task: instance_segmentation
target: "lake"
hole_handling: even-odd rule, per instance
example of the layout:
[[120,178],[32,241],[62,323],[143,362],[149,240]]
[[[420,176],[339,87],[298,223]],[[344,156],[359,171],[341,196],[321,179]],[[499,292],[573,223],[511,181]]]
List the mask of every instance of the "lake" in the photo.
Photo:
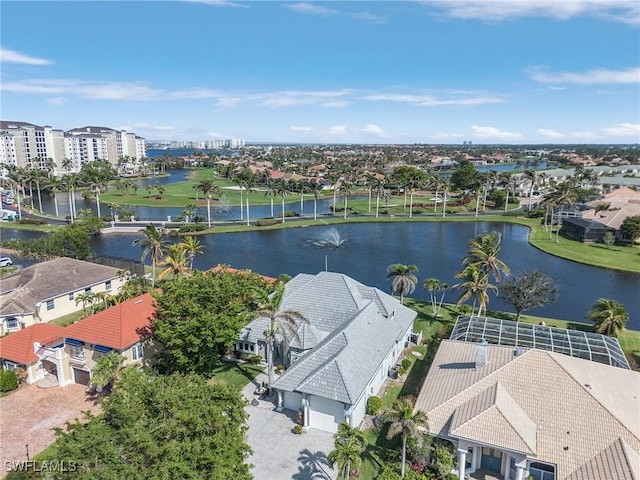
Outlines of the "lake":
[[[221,263],[273,276],[283,273],[293,276],[301,272],[313,274],[325,269],[325,260],[329,270],[342,272],[365,284],[377,287],[386,292],[390,292],[390,280],[386,280],[387,268],[392,263],[415,264],[420,269],[417,275],[419,283],[412,297],[427,300],[430,295],[421,287],[425,278],[435,277],[452,285],[458,282],[454,277],[467,250],[470,239],[495,229],[503,234],[503,245],[500,257],[510,268],[513,273],[536,269],[551,277],[559,287],[559,301],[545,307],[531,310],[526,313],[573,321],[584,322],[586,314],[599,298],[611,298],[623,303],[630,314],[629,327],[640,331],[640,274],[615,271],[576,263],[546,254],[528,244],[528,228],[512,224],[477,222],[417,222],[413,223],[349,224],[332,227],[324,226],[265,231],[208,235],[198,237],[204,248],[204,255],[196,257],[194,267],[203,271]],[[140,260],[141,247],[131,245],[139,234],[109,234],[94,238],[93,247],[96,254],[118,256]],[[317,248],[327,242],[326,235],[333,231],[337,236],[336,241],[345,241],[339,248]],[[491,292],[490,309],[513,311]],[[3,239],[14,237],[29,237],[35,234],[3,228]],[[461,292],[449,291],[444,301],[455,302]]]

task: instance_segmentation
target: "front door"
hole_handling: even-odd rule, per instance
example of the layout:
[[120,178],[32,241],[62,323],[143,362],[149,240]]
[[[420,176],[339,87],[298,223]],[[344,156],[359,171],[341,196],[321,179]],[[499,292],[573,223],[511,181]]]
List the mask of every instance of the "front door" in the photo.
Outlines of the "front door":
[[485,447],[482,448],[481,464],[481,468],[497,473],[501,473],[502,461],[502,452],[496,449]]

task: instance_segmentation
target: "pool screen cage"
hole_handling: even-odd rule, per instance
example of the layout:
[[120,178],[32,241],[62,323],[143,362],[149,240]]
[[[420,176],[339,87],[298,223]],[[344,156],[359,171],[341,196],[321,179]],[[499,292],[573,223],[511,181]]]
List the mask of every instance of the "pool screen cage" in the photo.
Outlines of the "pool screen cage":
[[476,342],[484,338],[489,344],[512,346],[523,348],[533,348],[550,351],[626,369],[630,369],[629,364],[619,344],[617,339],[596,333],[554,327],[543,325],[537,325],[500,319],[471,316],[459,316],[450,337],[451,340],[459,340],[469,342]]

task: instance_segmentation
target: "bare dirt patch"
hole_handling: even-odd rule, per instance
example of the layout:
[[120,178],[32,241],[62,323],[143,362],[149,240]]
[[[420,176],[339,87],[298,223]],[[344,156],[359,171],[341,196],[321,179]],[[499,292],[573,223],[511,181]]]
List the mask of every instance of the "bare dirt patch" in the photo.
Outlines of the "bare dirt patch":
[[[83,418],[82,412],[88,410],[97,415],[100,410],[94,397],[89,397],[85,392],[85,386],[76,384],[66,386],[43,389],[33,384],[22,387],[0,399],[0,414],[2,418],[0,437],[0,466],[4,466],[6,462],[27,461],[27,444],[29,453],[31,459],[54,441],[55,435],[52,428],[64,426],[65,422]],[[0,472],[0,477],[4,477],[5,473],[3,468]]]

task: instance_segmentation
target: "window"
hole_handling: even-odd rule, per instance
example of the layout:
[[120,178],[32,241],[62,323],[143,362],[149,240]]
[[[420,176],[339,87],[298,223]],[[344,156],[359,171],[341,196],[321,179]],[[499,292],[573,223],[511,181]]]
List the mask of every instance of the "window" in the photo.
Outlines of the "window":
[[132,346],[132,360],[134,361],[141,360],[144,354],[144,351],[142,343],[137,343]]
[[91,293],[91,287],[87,287],[86,289],[85,287],[84,294],[86,295],[90,295]]
[[82,345],[71,345],[71,356],[73,359],[80,360],[84,360],[84,346]]
[[47,300],[46,305],[48,311],[53,310],[55,308],[54,301],[52,298],[51,300]]
[[110,290],[112,289],[112,284],[111,280],[109,280],[105,282],[105,290],[109,291]]
[[5,361],[4,364],[4,368],[7,370],[12,371],[16,369],[18,365],[14,363]]
[[6,321],[7,329],[11,330],[14,329],[18,329],[19,327],[19,322],[17,318],[15,317],[10,317],[12,318],[7,318]]
[[70,293],[69,293],[68,297],[69,301],[73,301],[74,299],[74,293],[72,292]]

